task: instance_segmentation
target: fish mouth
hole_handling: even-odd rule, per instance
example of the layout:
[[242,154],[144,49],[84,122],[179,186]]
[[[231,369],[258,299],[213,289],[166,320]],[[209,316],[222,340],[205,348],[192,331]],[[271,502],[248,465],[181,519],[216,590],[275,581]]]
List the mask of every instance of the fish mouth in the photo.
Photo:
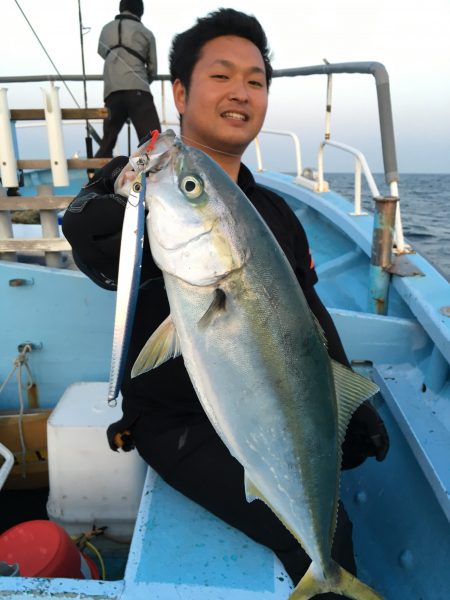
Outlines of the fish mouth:
[[[189,245],[197,242],[212,232],[215,226],[216,220],[211,221],[197,225],[183,221],[179,222],[178,231],[186,231],[185,237],[174,239],[169,243],[171,236],[166,228],[160,230],[153,226],[153,221],[150,214],[150,221],[152,233],[155,240],[161,249],[168,252],[175,252]],[[174,215],[158,197],[154,197],[152,210],[162,211],[165,215],[165,220],[171,224],[174,220]]]
[[229,110],[221,113],[222,118],[245,122],[249,120],[249,116],[245,113],[233,110]]
[[163,242],[155,232],[154,232],[156,239],[158,243],[161,248],[168,252],[175,252],[188,245],[189,244],[198,242],[202,238],[211,233],[213,228],[213,224],[210,229],[202,231],[197,235],[190,238],[184,241],[179,242],[178,244],[168,245]]
[[144,172],[148,175],[156,173],[164,169],[171,159],[174,151],[176,136],[172,130],[169,129],[159,135],[153,148],[149,150],[143,146],[142,149],[143,149],[142,153],[137,156],[130,158],[130,162],[136,172]]

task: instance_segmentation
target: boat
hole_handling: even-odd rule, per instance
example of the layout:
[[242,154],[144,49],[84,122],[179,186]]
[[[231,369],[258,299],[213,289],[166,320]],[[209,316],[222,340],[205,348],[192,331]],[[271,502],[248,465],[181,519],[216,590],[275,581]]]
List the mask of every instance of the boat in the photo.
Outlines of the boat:
[[[27,498],[40,486],[44,491],[48,520],[61,526],[79,546],[81,558],[89,554],[98,571],[78,576],[25,576],[19,563],[0,571],[1,598],[160,600],[216,600],[287,599],[293,584],[274,555],[167,486],[135,453],[111,453],[105,443],[105,430],[121,408],[106,405],[116,294],[100,289],[74,267],[69,246],[58,228],[58,216],[86,179],[86,169],[101,166],[95,159],[68,159],[62,154],[65,119],[99,117],[100,111],[72,113],[60,109],[52,80],[44,119],[60,143],[50,147],[50,157],[40,162],[21,160],[14,150],[14,123],[19,118],[44,118],[44,112],[19,114],[7,107],[6,92],[2,92],[3,134],[10,133],[9,144],[2,140],[2,185],[14,187],[17,169],[23,170],[22,196],[0,198],[0,270],[2,329],[0,345],[0,409],[15,431],[21,426],[28,444],[16,440],[14,449],[1,444],[0,484],[11,482]],[[371,378],[381,389],[373,400],[388,429],[392,448],[382,464],[370,458],[360,467],[342,473],[341,496],[354,524],[354,544],[359,577],[389,600],[448,600],[450,587],[450,282],[404,239],[401,222],[401,204],[388,73],[379,62],[317,65],[276,71],[274,77],[290,78],[293,91],[300,78],[320,74],[326,79],[326,106],[331,107],[332,79],[348,72],[373,77],[377,90],[386,193],[379,191],[365,156],[358,150],[330,136],[330,111],[326,115],[325,135],[317,134],[318,159],[315,166],[303,169],[299,138],[295,132],[270,130],[265,137],[281,135],[294,150],[296,173],[290,174],[266,169],[262,139],[256,141],[257,166],[254,170],[256,180],[284,197],[306,229],[319,277],[317,290],[334,320],[354,369]],[[328,146],[355,157],[354,197],[347,198],[330,189],[324,164]],[[12,210],[41,210],[41,225],[11,225]],[[374,200],[371,211],[361,208],[361,177],[366,181]],[[36,438],[27,433],[39,416],[41,425]],[[1,77],[0,83],[23,83]],[[162,75],[157,78],[164,84],[169,77]],[[171,124],[163,117],[163,129]]]

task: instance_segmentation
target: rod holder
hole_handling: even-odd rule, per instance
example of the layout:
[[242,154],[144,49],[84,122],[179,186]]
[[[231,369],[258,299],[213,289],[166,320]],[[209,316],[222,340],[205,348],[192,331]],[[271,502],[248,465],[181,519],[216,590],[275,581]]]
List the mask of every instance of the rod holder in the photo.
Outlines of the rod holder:
[[399,198],[392,196],[385,197],[375,197],[374,230],[373,229],[372,250],[370,263],[369,282],[369,311],[381,315],[387,314],[389,287],[391,275],[388,271],[392,264],[393,260],[393,243],[395,227],[395,221],[396,209]]
[[0,173],[2,181],[2,185],[6,188],[13,187],[18,187],[19,183],[17,175],[17,162],[14,150],[14,142],[9,108],[7,100],[7,88],[0,88]]
[[69,178],[67,165],[67,161],[65,155],[62,125],[62,117],[59,100],[58,89],[52,85],[49,91],[41,88],[43,93],[45,117],[46,121],[53,183],[54,187],[69,186]]

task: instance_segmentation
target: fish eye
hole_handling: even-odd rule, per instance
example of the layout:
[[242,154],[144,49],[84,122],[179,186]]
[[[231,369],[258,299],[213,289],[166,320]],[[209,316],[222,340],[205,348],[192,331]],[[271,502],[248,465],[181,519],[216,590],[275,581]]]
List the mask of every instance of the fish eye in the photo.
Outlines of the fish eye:
[[202,180],[200,177],[193,175],[186,175],[180,179],[179,186],[182,193],[186,196],[188,200],[193,201],[198,199],[203,193],[204,189],[204,185]]

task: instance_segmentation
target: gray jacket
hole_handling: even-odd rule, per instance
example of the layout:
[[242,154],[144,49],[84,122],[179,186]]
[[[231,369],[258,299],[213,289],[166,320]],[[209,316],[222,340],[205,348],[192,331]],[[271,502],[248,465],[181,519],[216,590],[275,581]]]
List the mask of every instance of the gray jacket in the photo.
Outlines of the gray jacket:
[[[125,11],[116,16],[115,20],[108,23],[102,29],[99,40],[98,52],[105,61],[103,74],[104,82],[104,99],[113,92],[124,90],[142,90],[148,92],[150,83],[157,72],[157,59],[155,39],[153,33],[144,26],[137,17]],[[120,42],[122,46],[114,48]],[[121,39],[119,41],[119,26]],[[129,51],[135,52],[138,56]]]

